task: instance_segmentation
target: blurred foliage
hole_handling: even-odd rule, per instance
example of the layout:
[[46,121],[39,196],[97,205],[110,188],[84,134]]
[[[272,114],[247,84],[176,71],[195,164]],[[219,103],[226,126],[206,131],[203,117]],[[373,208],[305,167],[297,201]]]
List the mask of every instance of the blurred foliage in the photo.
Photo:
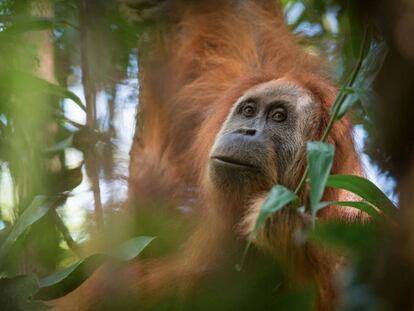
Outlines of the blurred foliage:
[[[130,24],[121,16],[117,1],[96,0],[89,8],[82,1],[60,0],[1,0],[0,5],[0,133],[0,262],[0,304],[3,310],[44,310],[44,305],[32,297],[40,291],[41,298],[61,296],[78,285],[103,262],[114,256],[125,261],[134,258],[150,242],[146,238],[137,238],[113,247],[137,234],[136,223],[118,215],[117,194],[101,203],[105,186],[121,180],[119,142],[122,130],[116,125],[116,117],[126,108],[119,91],[138,76],[137,55],[137,41],[143,26]],[[362,123],[369,132],[372,128],[371,115],[375,100],[372,84],[386,54],[386,48],[374,30],[362,24],[351,1],[283,0],[287,20],[305,48],[311,53],[324,56],[334,66],[333,76],[343,85],[333,112],[332,123],[350,110],[356,123]],[[395,211],[394,206],[380,190],[366,180],[348,176],[328,176],[332,163],[334,148],[321,141],[308,144],[309,177],[305,174],[303,182],[310,182],[312,215],[332,202],[320,202],[325,187],[342,187],[361,196],[364,202],[336,202],[341,205],[368,211],[375,219],[371,225],[348,225],[341,223],[318,225],[308,235],[310,239],[352,255],[353,262],[342,281],[347,289],[344,310],[377,310],[380,302],[366,282],[364,266],[369,259],[368,253],[379,242],[374,238]],[[274,283],[266,287],[263,276],[269,271],[258,269],[254,279],[243,279],[242,274],[229,273],[236,261],[230,264],[227,272],[239,286],[215,305],[228,283],[214,290],[208,289],[194,298],[193,309],[229,308],[236,305],[246,308],[252,303],[244,293],[249,282],[259,287],[251,295],[263,300],[262,309],[267,306],[269,295],[274,295],[283,271],[274,272]],[[272,308],[287,310],[313,310],[315,294],[311,287],[289,291],[279,295],[271,302]],[[291,203],[304,211],[305,202],[298,202],[297,194],[280,186],[273,189],[259,217],[256,230],[271,215]],[[171,244],[170,229],[179,236],[192,225],[182,218],[176,228],[170,228],[172,223],[150,215],[141,234],[160,234],[160,249]],[[93,203],[86,206],[73,206],[83,201],[67,202],[78,195],[83,184],[87,186],[81,190],[93,194]],[[80,230],[71,227],[72,210],[79,207],[86,210]],[[123,228],[114,233],[113,226]],[[280,269],[275,263],[270,269]]]

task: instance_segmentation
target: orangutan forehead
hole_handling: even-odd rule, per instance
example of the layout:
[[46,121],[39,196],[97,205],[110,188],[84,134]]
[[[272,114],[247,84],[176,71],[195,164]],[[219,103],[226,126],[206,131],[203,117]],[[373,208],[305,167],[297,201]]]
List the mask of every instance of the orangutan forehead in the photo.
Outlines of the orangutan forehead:
[[304,108],[310,105],[314,100],[312,95],[310,91],[304,88],[295,82],[284,79],[276,79],[278,80],[273,80],[256,85],[246,91],[240,99],[240,101],[243,101],[259,97],[262,99],[266,99],[270,101],[277,100],[289,102],[293,102],[297,105],[298,109]]

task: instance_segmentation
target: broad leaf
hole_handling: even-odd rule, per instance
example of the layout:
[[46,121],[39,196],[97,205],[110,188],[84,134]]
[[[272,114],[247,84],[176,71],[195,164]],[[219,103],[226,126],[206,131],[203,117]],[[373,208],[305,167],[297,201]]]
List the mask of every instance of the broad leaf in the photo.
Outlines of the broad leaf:
[[72,190],[81,184],[82,180],[83,180],[83,176],[82,172],[83,162],[81,162],[77,167],[71,168],[66,168],[58,173],[50,174],[48,177],[51,182],[51,186],[49,188],[50,193],[61,193]]
[[12,35],[16,35],[21,34],[26,32],[43,30],[53,28],[55,22],[53,19],[45,17],[25,16],[16,17],[10,16],[1,16],[0,21],[3,23],[10,24],[4,30],[0,32],[0,36]]
[[82,110],[86,112],[86,109],[80,98],[74,93],[63,87],[59,85],[51,83],[48,81],[37,77],[33,75],[27,74],[26,79],[34,85],[40,89],[42,89],[53,95],[63,98],[67,98],[70,99],[78,105]]
[[57,198],[50,199],[44,196],[37,196],[28,207],[17,220],[12,229],[10,233],[7,237],[4,242],[0,247],[0,265],[10,249],[23,232],[31,225],[37,221],[45,215],[57,200]]
[[342,189],[349,191],[357,195],[382,211],[387,214],[392,213],[396,208],[389,198],[374,184],[370,181],[362,177],[350,175],[333,175],[329,177],[327,183],[327,187]]
[[387,53],[387,49],[385,43],[379,43],[381,44],[372,45],[368,54],[364,60],[360,70],[356,79],[351,89],[351,91],[342,104],[337,115],[336,116],[336,120],[340,120],[357,101],[361,101],[364,107],[375,100],[375,94],[372,89],[372,84],[376,77],[383,64],[385,57]]
[[[10,83],[10,77],[14,77],[14,81],[18,81],[19,85],[24,85],[27,92],[40,93],[44,93],[56,96],[60,98],[66,98],[70,99],[79,106],[82,110],[86,112],[86,109],[80,98],[74,93],[64,87],[50,82],[44,79],[40,78],[29,72],[21,70],[15,70],[13,71],[6,71],[0,72],[0,80],[6,83]],[[7,84],[0,85],[3,89],[7,89]]]
[[320,142],[307,142],[307,153],[309,170],[310,184],[310,200],[313,222],[315,219],[317,211],[323,206],[320,206],[320,201],[323,195],[326,183],[331,170],[334,158],[334,146]]
[[342,221],[337,222],[331,222],[319,224],[316,227],[311,233],[311,239],[339,251],[347,253],[351,255],[366,254],[375,244],[378,233],[378,227],[372,223],[365,223],[355,222],[349,223]]
[[108,255],[100,254],[95,254],[76,262],[67,268],[52,274],[44,278],[39,281],[40,289],[35,297],[44,300],[48,300],[60,297],[72,291],[82,284],[86,279],[108,259]]
[[50,309],[42,302],[33,299],[34,294],[38,291],[39,287],[38,279],[33,275],[26,275],[24,276],[19,276],[12,278],[6,278],[0,279],[0,302],[1,310],[26,311],[41,311]]
[[150,237],[141,236],[129,240],[123,243],[113,251],[109,253],[94,254],[84,259],[80,260],[67,268],[51,275],[40,280],[40,285],[41,289],[37,296],[43,299],[51,299],[60,297],[75,289],[81,284],[98,268],[104,263],[109,260],[114,259],[122,261],[128,261],[134,258],[140,254],[154,238]]
[[46,152],[53,153],[59,152],[71,147],[72,147],[74,134],[71,134],[65,139],[51,146],[46,149]]
[[368,214],[371,218],[376,219],[380,219],[380,218],[383,214],[375,207],[368,203],[363,201],[331,201],[327,202],[321,202],[320,205],[320,209],[324,208],[328,206],[336,206],[351,207],[359,210]]
[[296,194],[291,191],[285,187],[280,185],[276,185],[278,186],[273,187],[268,196],[265,202],[262,206],[259,213],[254,229],[253,234],[257,232],[261,225],[263,225],[267,218],[272,214],[280,210],[287,205],[295,201],[299,200]]
[[298,196],[287,188],[280,185],[275,185],[269,193],[267,198],[263,205],[262,205],[253,230],[250,234],[246,246],[242,255],[241,263],[236,265],[236,270],[241,270],[242,268],[251,244],[256,234],[259,229],[272,214],[280,210],[289,204],[294,202],[298,202],[299,200]]
[[302,289],[292,289],[287,292],[277,296],[276,300],[271,309],[273,310],[294,311],[311,311],[315,310],[316,294],[315,288],[310,287]]
[[120,245],[114,250],[108,255],[110,255],[117,259],[121,261],[127,261],[131,260],[140,254],[154,239],[154,237],[139,236],[126,241]]

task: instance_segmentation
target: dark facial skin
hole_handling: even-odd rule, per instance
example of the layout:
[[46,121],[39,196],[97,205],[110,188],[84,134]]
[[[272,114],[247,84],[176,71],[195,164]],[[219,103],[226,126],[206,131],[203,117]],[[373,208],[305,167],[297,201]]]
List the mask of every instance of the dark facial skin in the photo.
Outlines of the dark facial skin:
[[283,183],[287,176],[303,159],[305,142],[315,131],[317,123],[316,111],[317,105],[308,91],[291,82],[284,80],[272,80],[249,89],[234,105],[217,138],[210,154],[209,175],[215,185],[223,189],[240,191],[245,186],[250,189],[258,188],[264,190],[276,183]]

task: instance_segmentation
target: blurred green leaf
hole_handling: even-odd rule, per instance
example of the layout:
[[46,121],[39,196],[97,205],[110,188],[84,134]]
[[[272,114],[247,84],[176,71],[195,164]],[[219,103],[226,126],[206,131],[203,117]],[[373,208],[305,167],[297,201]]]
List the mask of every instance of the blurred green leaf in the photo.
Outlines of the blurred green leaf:
[[121,261],[128,261],[134,258],[140,254],[154,238],[150,237],[141,236],[129,240],[123,243],[114,250],[108,253],[96,254],[90,256],[77,262],[65,269],[40,280],[41,291],[37,295],[43,299],[52,299],[62,296],[78,287],[86,279],[100,266],[105,262],[109,260],[114,259]]
[[326,13],[327,9],[327,5],[326,1],[322,0],[313,0],[313,3],[312,3],[315,10],[320,14]]
[[[346,1],[346,6],[345,4],[339,15],[339,20],[341,32],[344,42],[342,46],[342,58],[344,65],[345,71],[350,70],[355,62],[357,61],[360,56],[360,52],[364,49],[364,34],[366,30],[366,24],[363,23],[359,17],[360,12],[356,3],[354,3],[351,1]],[[366,53],[364,50],[362,57],[364,57]]]
[[110,253],[110,256],[112,256],[117,259],[121,261],[127,261],[131,260],[140,254],[148,245],[150,243],[154,240],[154,237],[153,237],[139,236],[141,237],[136,237],[125,242],[120,245],[114,250]]
[[79,97],[74,93],[59,85],[50,82],[46,80],[42,79],[30,74],[31,73],[26,73],[25,79],[27,79],[26,83],[30,83],[35,89],[39,90],[43,90],[51,94],[61,98],[66,98],[70,99],[74,102],[86,113],[86,108]]
[[307,153],[309,170],[310,184],[310,201],[312,213],[312,218],[314,222],[316,214],[319,209],[323,207],[320,203],[321,198],[322,198],[327,180],[332,167],[334,156],[334,146],[332,145],[320,142],[307,142]]
[[51,212],[53,219],[53,221],[56,227],[61,234],[68,247],[69,247],[71,251],[79,257],[81,257],[81,253],[78,245],[73,239],[71,235],[69,230],[59,215],[56,209],[51,210]]
[[10,233],[0,247],[0,265],[10,249],[23,232],[31,225],[37,221],[45,215],[57,200],[56,198],[51,199],[45,196],[36,196],[32,202],[29,206],[17,220],[12,229]]
[[366,213],[367,214],[373,219],[380,219],[381,215],[382,215],[377,208],[374,207],[370,204],[366,202],[362,201],[330,201],[328,202],[321,202],[320,204],[320,208],[324,208],[328,206],[335,206],[352,207]]
[[83,176],[82,172],[83,162],[76,167],[69,169],[66,168],[58,173],[50,174],[49,179],[51,184],[49,188],[51,194],[61,193],[72,190],[81,184],[82,180],[83,180]]
[[275,185],[271,190],[268,195],[266,200],[260,209],[254,228],[249,237],[246,246],[242,255],[241,263],[236,265],[236,270],[241,270],[242,268],[251,244],[256,234],[259,229],[272,214],[275,213],[291,203],[295,203],[299,202],[299,197],[295,193],[291,191],[287,188],[281,185]]
[[37,277],[33,275],[26,275],[24,276],[19,276],[12,278],[6,278],[0,279],[0,304],[1,310],[8,311],[6,310],[15,311],[43,311],[49,309],[43,302],[34,300],[33,298],[34,294],[38,291],[39,287],[39,283]]
[[287,205],[295,201],[299,200],[298,196],[287,188],[281,185],[277,185],[272,188],[265,202],[261,207],[253,232],[253,236],[257,231],[264,223],[269,216],[274,213],[280,210]]
[[335,222],[319,223],[311,233],[310,237],[311,239],[324,245],[348,254],[353,255],[363,254],[369,252],[375,241],[378,235],[378,227],[372,223],[365,223],[355,222],[349,223],[342,221],[337,221]]
[[383,64],[387,51],[386,43],[380,43],[378,44],[372,44],[368,53],[364,60],[349,94],[344,101],[341,106],[336,117],[337,120],[341,119],[358,100],[366,107],[375,101],[375,94],[372,88],[372,84]]
[[327,187],[342,189],[352,192],[376,207],[388,215],[396,210],[396,208],[389,198],[374,184],[370,181],[364,178],[359,176],[347,175],[333,175],[329,177],[327,183]]
[[279,295],[274,305],[273,304],[271,310],[295,311],[311,311],[315,310],[315,304],[316,292],[314,288],[310,287],[309,288],[299,289],[294,289],[290,290],[286,293]]
[[336,117],[336,120],[339,120],[343,118],[346,114],[355,104],[359,102],[365,107],[372,103],[376,101],[376,96],[374,91],[368,87],[364,88],[354,87],[352,93],[347,96],[340,108]]
[[350,45],[352,52],[353,61],[357,60],[360,54],[361,49],[363,48],[364,40],[365,25],[363,25],[360,19],[355,16],[358,12],[357,11],[356,5],[352,3],[348,8],[349,13],[347,17],[348,21],[348,29],[349,31],[348,36],[345,36],[345,40],[350,40]]
[[[59,98],[66,98],[70,99],[79,106],[82,110],[86,112],[86,109],[80,98],[74,93],[59,85],[55,84],[43,79],[36,76],[32,73],[20,70],[9,71],[5,70],[6,71],[0,71],[0,80],[1,84],[0,87],[1,89],[9,92],[11,87],[11,83],[17,85],[24,86],[25,92],[41,93],[45,93],[56,96]],[[11,76],[13,79],[11,82]]]
[[0,16],[0,22],[6,23],[6,28],[0,32],[0,37],[3,36],[16,35],[27,32],[32,31],[36,31],[48,29],[52,28],[55,24],[54,19],[45,17],[27,16]]
[[73,146],[77,149],[83,152],[88,153],[90,150],[91,146],[95,146],[98,142],[102,142],[106,144],[110,144],[111,143],[110,138],[107,133],[97,131],[84,126],[83,126],[76,132],[75,132],[73,140]]
[[388,49],[385,42],[375,43],[371,44],[370,49],[367,55],[364,60],[361,70],[361,75],[358,80],[359,84],[363,82],[365,86],[372,85],[382,67],[386,57]]
[[0,119],[0,161],[6,159],[6,158],[7,151],[6,153],[7,146],[6,148],[7,142],[7,131],[6,126]]
[[46,149],[46,152],[53,153],[59,152],[71,147],[72,147],[73,143],[73,139],[74,135],[72,133],[70,136],[63,140]]

